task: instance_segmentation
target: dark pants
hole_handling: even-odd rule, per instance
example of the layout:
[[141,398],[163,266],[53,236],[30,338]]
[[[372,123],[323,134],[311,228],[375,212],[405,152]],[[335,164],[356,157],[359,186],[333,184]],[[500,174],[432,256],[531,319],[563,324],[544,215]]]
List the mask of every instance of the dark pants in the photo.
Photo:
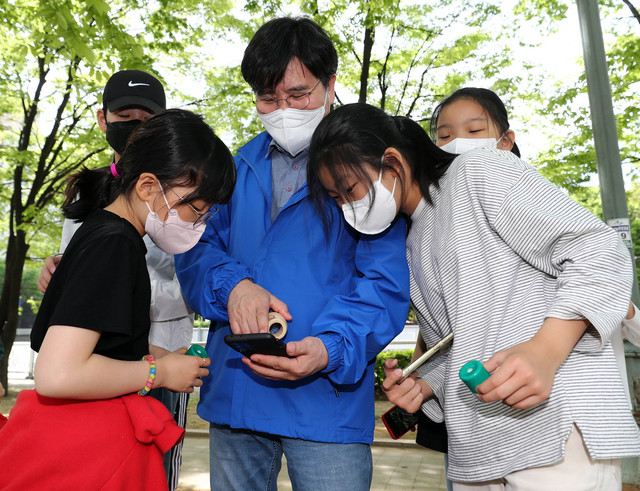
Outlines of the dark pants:
[[[186,414],[186,402],[188,398],[183,398],[184,407],[182,411],[179,403],[181,394],[165,388],[159,388],[151,391],[150,395],[164,404],[173,416],[179,426],[184,428],[185,424],[185,420],[184,416],[179,419],[179,414]],[[177,487],[182,459],[182,441],[181,441],[164,454],[163,462],[169,490],[174,491]]]

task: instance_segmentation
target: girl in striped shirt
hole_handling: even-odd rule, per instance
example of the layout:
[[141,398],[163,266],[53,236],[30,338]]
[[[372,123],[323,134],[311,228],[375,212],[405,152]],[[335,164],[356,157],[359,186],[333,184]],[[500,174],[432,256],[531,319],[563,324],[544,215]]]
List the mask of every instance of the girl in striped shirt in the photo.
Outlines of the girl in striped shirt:
[[[431,345],[452,331],[455,337],[452,348],[419,370],[419,375],[396,385],[402,372],[389,365],[384,387],[390,401],[413,413],[421,408],[435,422],[446,418],[449,435],[449,475],[456,489],[620,489],[620,458],[640,455],[640,434],[631,413],[609,338],[618,327],[628,310],[632,273],[628,253],[613,230],[576,203],[512,153],[494,148],[473,149],[457,156],[438,148],[419,125],[405,117],[391,117],[378,109],[361,103],[340,107],[324,119],[316,131],[310,147],[309,184],[315,198],[322,201],[322,186],[343,210],[347,223],[363,234],[383,234],[400,212],[410,216],[413,224],[407,239],[407,255],[412,275],[411,295],[425,341]],[[457,374],[464,362],[480,359],[492,376],[478,387],[479,400],[460,381]]]

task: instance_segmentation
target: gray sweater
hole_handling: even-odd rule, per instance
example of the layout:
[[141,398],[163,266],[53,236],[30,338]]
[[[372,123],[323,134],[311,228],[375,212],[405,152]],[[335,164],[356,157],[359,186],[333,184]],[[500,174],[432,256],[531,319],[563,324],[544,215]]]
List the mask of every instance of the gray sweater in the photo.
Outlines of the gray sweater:
[[[574,423],[580,428],[592,459],[605,459],[640,455],[640,434],[631,413],[609,338],[620,325],[629,305],[632,280],[629,254],[615,232],[510,152],[491,149],[476,149],[463,154],[453,162],[437,188],[432,189],[433,206],[426,204],[415,211],[406,249],[412,274],[411,296],[425,341],[431,346],[452,330],[455,336],[451,349],[421,368],[420,375],[434,390],[435,396],[424,402],[422,410],[435,421],[446,420],[449,436],[449,478],[459,481],[481,481],[499,478],[517,470],[557,463],[563,456],[565,443]],[[458,377],[459,368],[469,360],[487,361],[494,353],[533,338],[546,317],[589,320],[591,325],[556,374],[550,398],[528,410],[513,409],[499,402],[487,403],[479,402]]]

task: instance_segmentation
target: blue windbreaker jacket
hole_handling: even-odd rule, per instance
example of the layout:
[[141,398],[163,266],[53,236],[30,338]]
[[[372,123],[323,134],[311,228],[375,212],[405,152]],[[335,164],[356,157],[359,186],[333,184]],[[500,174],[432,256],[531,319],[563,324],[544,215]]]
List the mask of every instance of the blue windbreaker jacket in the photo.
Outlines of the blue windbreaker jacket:
[[[263,132],[240,149],[236,158],[237,182],[231,202],[209,220],[203,237],[192,250],[176,257],[176,270],[189,306],[212,321],[206,348],[213,362],[201,390],[198,414],[208,422],[306,440],[339,443],[372,443],[374,422],[374,387],[373,372],[376,355],[403,329],[409,305],[409,278],[405,249],[406,222],[400,218],[387,232],[375,237],[361,236],[346,224],[338,207],[328,201],[329,232],[313,208],[306,184],[293,195],[271,223],[271,160],[267,153],[271,138]],[[227,346],[222,338],[230,332],[226,307],[229,293],[238,282],[248,277],[286,303],[292,316],[285,342],[316,336],[322,339],[328,351],[329,363],[324,371],[297,381],[272,381],[256,375],[241,362],[241,355]]]

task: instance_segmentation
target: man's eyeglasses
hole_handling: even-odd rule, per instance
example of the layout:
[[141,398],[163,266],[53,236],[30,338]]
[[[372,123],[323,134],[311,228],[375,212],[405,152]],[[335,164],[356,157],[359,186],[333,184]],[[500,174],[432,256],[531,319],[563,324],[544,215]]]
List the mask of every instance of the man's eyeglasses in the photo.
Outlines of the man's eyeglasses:
[[267,113],[280,107],[280,101],[284,101],[287,107],[298,109],[306,109],[310,103],[310,97],[312,93],[321,81],[319,80],[310,91],[291,93],[287,98],[278,98],[258,96],[254,102],[258,110],[262,113]]
[[195,222],[194,221],[194,226],[204,223],[210,218],[218,212],[218,208],[213,204],[210,209],[204,212],[200,211],[194,207],[191,203],[185,201],[185,199],[181,196],[169,186],[165,184],[165,187],[173,192],[179,199],[182,203],[186,205],[196,214],[197,218]]

